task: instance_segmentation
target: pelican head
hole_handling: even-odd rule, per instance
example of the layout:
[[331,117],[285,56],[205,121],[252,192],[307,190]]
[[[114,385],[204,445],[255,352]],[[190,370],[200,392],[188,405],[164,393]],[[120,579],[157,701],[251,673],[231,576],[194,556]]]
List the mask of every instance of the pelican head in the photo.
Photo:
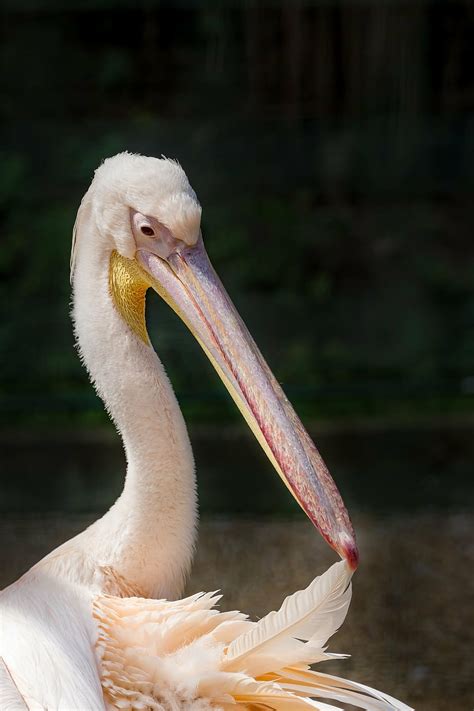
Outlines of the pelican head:
[[[146,348],[150,347],[145,322],[145,293],[150,286],[171,306],[192,332],[205,352],[284,483],[328,543],[355,569],[358,562],[358,552],[350,519],[337,488],[315,446],[272,373],[224,289],[207,256],[200,229],[201,207],[185,173],[177,162],[123,153],[106,160],[97,171],[78,213],[78,225],[88,211],[93,217],[101,248],[110,261],[109,288],[117,309]],[[73,244],[71,268],[74,273],[78,245]]]

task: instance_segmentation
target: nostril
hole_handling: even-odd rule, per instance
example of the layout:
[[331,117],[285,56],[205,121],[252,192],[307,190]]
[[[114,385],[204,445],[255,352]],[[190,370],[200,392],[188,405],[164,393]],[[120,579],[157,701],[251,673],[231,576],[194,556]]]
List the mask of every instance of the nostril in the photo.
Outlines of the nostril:
[[142,234],[146,235],[147,236],[154,236],[155,232],[154,231],[151,227],[147,225],[144,225],[140,227]]

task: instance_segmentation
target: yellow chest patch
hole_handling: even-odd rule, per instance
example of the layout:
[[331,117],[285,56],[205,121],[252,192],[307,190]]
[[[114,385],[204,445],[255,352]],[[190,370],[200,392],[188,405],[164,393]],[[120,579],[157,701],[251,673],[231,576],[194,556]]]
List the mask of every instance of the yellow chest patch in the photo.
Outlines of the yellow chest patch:
[[113,251],[110,259],[109,276],[109,289],[115,305],[122,317],[135,334],[148,346],[150,343],[147,331],[145,315],[146,293],[149,286],[145,273],[135,260],[123,257],[117,251]]

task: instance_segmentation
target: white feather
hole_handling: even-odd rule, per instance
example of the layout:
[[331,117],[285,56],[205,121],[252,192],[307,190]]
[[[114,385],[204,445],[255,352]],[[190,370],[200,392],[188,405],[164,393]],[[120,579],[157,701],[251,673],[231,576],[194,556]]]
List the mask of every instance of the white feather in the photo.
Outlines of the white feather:
[[299,591],[286,598],[278,612],[272,612],[262,619],[253,628],[229,645],[225,665],[227,669],[235,670],[250,666],[257,655],[275,656],[280,646],[283,656],[282,661],[284,666],[284,649],[287,645],[288,640],[295,639],[310,640],[314,652],[321,651],[328,638],[337,631],[346,616],[351,597],[351,589],[350,584],[351,572],[345,562],[338,562],[321,576],[316,578],[305,590]]
[[277,679],[282,688],[286,689],[293,693],[328,698],[353,704],[372,711],[413,711],[410,707],[391,696],[366,685],[331,675],[311,670],[305,670],[292,667],[283,669]]
[[[83,586],[73,585],[55,574],[54,569],[45,564],[31,570],[14,585],[1,592],[0,597],[0,652],[19,691],[24,698],[29,709],[53,709],[64,711],[81,708],[90,711],[104,711],[104,704],[94,648],[96,630],[91,613],[91,594]],[[0,709],[4,710],[3,700],[1,696]]]
[[[353,705],[368,711],[398,711],[398,709],[406,709],[413,710],[406,706],[395,706],[389,702],[370,695],[360,693],[340,687],[335,687],[319,685],[311,690],[311,696],[326,698]],[[296,684],[285,684],[283,689],[295,694],[302,693],[306,694],[308,691],[307,687],[302,687]]]
[[2,658],[0,656],[0,708],[4,711],[28,711],[28,708],[23,697],[20,693],[11,676]]

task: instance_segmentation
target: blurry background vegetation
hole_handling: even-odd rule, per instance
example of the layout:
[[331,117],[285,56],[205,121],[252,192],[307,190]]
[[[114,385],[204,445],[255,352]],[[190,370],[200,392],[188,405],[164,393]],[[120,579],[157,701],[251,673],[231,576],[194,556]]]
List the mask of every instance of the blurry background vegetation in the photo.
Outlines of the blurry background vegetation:
[[[123,149],[179,158],[203,204],[203,234],[213,262],[278,377],[303,416],[320,418],[435,415],[472,412],[474,404],[474,263],[473,257],[474,117],[474,6],[472,2],[317,0],[289,2],[210,2],[3,0],[1,33],[3,142],[0,166],[1,235],[0,416],[4,423],[90,423],[107,421],[74,352],[70,320],[68,266],[71,232],[77,206],[100,160]],[[233,417],[234,409],[196,346],[177,320],[153,300],[150,317],[152,335],[191,422]]]

